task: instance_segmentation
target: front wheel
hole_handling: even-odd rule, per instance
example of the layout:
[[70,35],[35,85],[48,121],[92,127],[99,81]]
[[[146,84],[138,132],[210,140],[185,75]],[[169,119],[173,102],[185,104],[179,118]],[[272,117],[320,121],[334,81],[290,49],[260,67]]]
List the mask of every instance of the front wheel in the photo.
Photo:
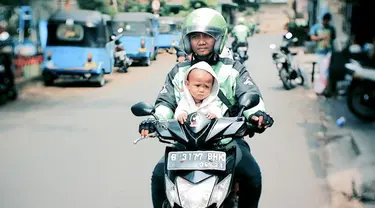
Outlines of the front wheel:
[[6,103],[8,98],[7,94],[3,93],[1,93],[0,96],[0,105],[2,105]]
[[293,87],[290,79],[289,76],[288,72],[284,69],[281,69],[279,72],[279,76],[283,84],[284,89],[289,90],[293,88],[291,87]]
[[17,99],[18,95],[17,89],[14,87],[12,87],[8,92],[8,98],[13,101]]
[[106,83],[104,77],[104,69],[101,74],[99,74],[91,75],[90,79],[88,80],[94,83],[94,86],[99,87],[103,87],[105,84]]
[[146,59],[143,63],[145,66],[150,66],[151,64],[151,58],[150,57]]
[[50,72],[47,72],[43,73],[43,81],[45,86],[52,86],[54,83],[55,77],[53,77],[53,76]]
[[154,50],[154,54],[152,56],[152,60],[156,60],[157,58],[158,53],[158,49],[156,47]]
[[366,86],[363,86],[359,85],[359,86],[351,88],[348,92],[347,103],[349,110],[360,119],[367,122],[375,121],[375,113],[374,98],[375,100],[373,89],[366,88]]

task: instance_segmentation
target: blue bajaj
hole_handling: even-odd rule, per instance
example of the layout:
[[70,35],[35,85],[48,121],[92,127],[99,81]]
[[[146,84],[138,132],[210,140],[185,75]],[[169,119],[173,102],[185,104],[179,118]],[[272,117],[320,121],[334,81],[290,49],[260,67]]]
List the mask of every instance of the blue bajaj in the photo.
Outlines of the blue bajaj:
[[45,59],[43,67],[43,79],[46,86],[53,84],[56,79],[64,77],[77,77],[91,82],[100,87],[105,84],[104,74],[108,74],[112,73],[113,67],[113,58],[114,42],[108,42],[110,38],[110,34],[106,25],[107,21],[101,13],[96,11],[77,10],[75,11],[59,11],[51,16],[48,21],[48,35],[45,53]]
[[119,39],[121,43],[125,48],[127,56],[135,62],[138,62],[144,65],[148,66],[151,64],[151,60],[155,60],[157,55],[158,47],[156,40],[158,33],[158,22],[156,18],[152,14],[139,12],[140,13],[117,13],[113,18],[113,31],[117,31],[118,35],[121,36]]
[[175,51],[174,47],[179,45],[180,42],[182,37],[182,28],[183,18],[167,17],[160,17],[159,20],[160,24],[159,28],[158,43],[159,48],[164,49],[168,52],[171,53],[175,52]]

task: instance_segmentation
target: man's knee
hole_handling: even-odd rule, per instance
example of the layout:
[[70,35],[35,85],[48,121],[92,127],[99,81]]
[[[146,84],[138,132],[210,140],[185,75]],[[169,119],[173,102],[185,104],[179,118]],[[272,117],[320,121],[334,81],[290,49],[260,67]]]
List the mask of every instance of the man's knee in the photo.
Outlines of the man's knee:
[[251,184],[255,186],[263,184],[262,183],[261,169],[255,159],[251,154],[250,149],[248,145],[245,141],[241,141],[237,143],[239,148],[241,149],[242,157],[236,169],[240,178],[245,178],[243,179],[247,181],[252,183]]
[[152,180],[159,180],[164,178],[164,158],[162,158],[156,165],[153,171],[152,176]]

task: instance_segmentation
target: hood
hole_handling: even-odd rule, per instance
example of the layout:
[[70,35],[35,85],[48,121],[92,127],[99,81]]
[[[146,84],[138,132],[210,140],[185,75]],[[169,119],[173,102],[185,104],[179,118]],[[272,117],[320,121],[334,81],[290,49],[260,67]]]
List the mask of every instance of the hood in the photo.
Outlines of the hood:
[[185,81],[187,80],[187,76],[192,69],[198,68],[204,70],[205,70],[211,74],[213,76],[214,80],[213,86],[211,92],[211,94],[204,100],[203,101],[199,108],[202,108],[206,106],[212,102],[216,99],[218,99],[217,94],[218,96],[219,88],[219,84],[218,79],[213,69],[208,63],[204,61],[201,61],[193,65],[186,71],[184,79],[183,84],[184,95],[183,95],[188,102],[190,106],[194,108],[195,107],[195,103],[193,98],[187,89]]

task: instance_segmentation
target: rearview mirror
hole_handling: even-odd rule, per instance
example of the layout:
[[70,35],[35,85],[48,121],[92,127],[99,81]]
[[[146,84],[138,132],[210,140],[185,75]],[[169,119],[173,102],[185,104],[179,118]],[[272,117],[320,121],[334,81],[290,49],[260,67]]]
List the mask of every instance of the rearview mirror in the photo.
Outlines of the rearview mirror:
[[155,109],[154,106],[151,105],[143,102],[139,102],[131,107],[131,109],[132,113],[136,116],[144,116],[153,115]]
[[256,94],[245,93],[240,97],[238,101],[240,108],[244,108],[244,110],[246,110],[254,107],[259,104],[260,100],[260,96]]

